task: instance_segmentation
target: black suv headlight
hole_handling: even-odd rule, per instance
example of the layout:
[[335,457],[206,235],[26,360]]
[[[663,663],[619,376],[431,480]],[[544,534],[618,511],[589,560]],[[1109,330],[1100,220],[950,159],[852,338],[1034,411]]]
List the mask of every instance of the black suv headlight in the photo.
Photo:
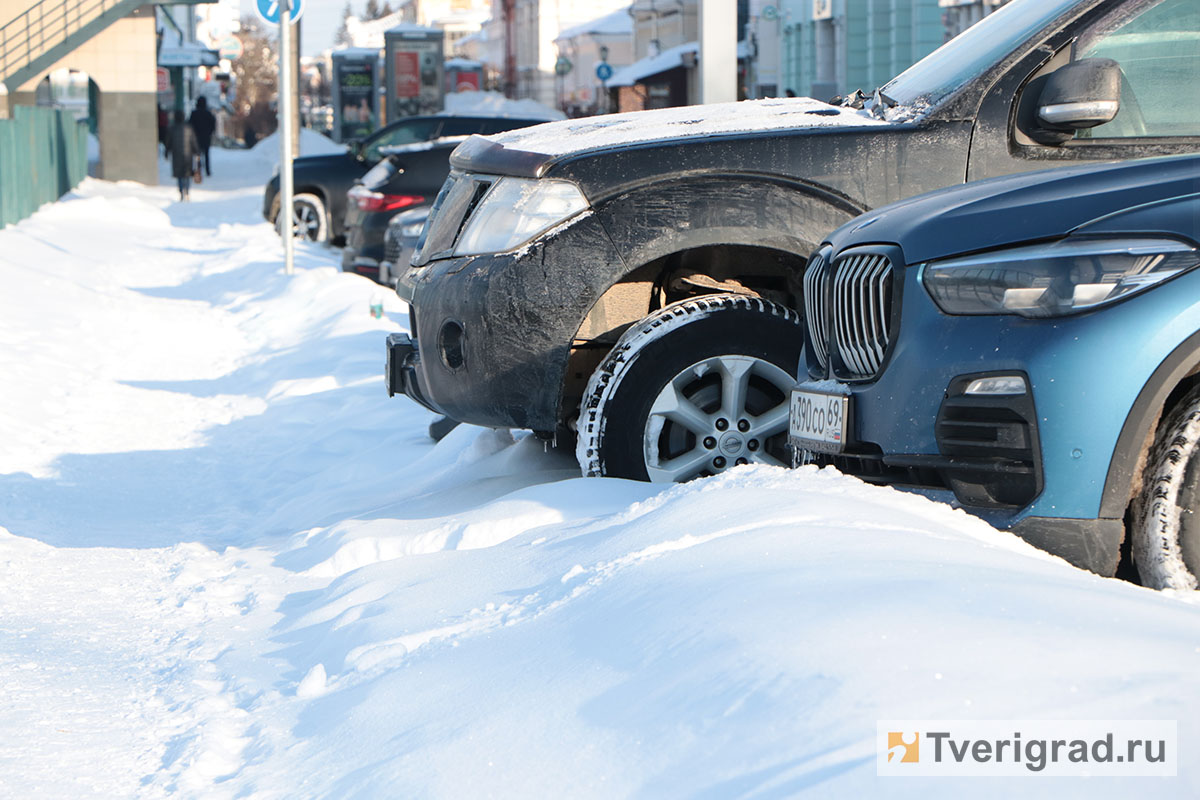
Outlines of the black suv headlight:
[[588,209],[587,201],[578,187],[569,181],[550,179],[527,179],[504,177],[494,183],[473,212],[457,242],[454,253],[457,257],[503,252],[517,248],[549,230]]
[[1013,314],[1031,318],[1057,317],[1085,311],[1137,294],[1200,264],[1200,251],[1183,241],[1161,238],[1079,238],[934,261],[923,264],[922,283],[942,312],[953,315]]

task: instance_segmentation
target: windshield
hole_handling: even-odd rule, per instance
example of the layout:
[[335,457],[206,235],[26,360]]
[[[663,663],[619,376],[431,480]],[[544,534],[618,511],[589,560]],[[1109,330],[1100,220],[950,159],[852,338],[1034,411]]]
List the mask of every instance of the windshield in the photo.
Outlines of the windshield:
[[1080,4],[1083,0],[1013,0],[954,38],[895,78],[883,88],[884,94],[902,104],[910,104],[920,99],[935,104],[984,72],[987,68],[1000,61],[1065,11]]

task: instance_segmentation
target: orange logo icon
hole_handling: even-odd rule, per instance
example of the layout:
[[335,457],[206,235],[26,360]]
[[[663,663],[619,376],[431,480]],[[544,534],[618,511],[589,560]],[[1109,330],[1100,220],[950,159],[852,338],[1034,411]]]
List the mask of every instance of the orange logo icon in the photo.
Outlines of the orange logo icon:
[[905,734],[901,732],[888,732],[888,741],[887,762],[897,760],[901,763],[919,763],[919,748],[920,738],[918,733]]

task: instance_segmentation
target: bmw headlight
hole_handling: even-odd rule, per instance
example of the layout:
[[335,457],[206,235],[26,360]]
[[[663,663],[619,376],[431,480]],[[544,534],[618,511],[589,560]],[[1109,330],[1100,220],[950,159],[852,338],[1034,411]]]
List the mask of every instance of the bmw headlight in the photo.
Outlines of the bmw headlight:
[[522,245],[548,230],[587,209],[588,203],[577,186],[569,181],[546,179],[524,179],[504,177],[494,183],[476,208],[459,239],[454,252],[456,257],[508,251]]
[[1095,239],[1068,239],[1053,243],[1020,247],[925,263],[921,280],[940,310],[951,315],[1013,314],[1033,318],[1063,316],[1088,310],[1134,295],[1200,264],[1200,250],[1179,240],[1159,238],[1099,238]]

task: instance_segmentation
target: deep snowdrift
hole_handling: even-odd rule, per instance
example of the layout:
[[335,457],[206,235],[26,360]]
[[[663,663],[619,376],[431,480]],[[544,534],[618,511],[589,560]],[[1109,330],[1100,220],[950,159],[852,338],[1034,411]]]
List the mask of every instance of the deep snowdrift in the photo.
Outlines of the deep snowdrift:
[[[1200,732],[1200,612],[1192,595],[1164,595],[1080,572],[948,507],[824,471],[744,467],[721,477],[670,488],[579,476],[574,459],[525,435],[461,427],[435,447],[423,433],[432,416],[405,399],[386,399],[380,375],[383,335],[406,325],[404,304],[363,279],[337,272],[335,250],[302,246],[295,277],[283,276],[278,239],[258,214],[266,166],[250,153],[221,152],[190,204],[172,203],[175,189],[88,181],[77,194],[0,233],[0,362],[8,379],[0,396],[0,733],[0,797],[394,798],[399,797],[852,797],[891,796],[1192,797],[1200,780],[1188,748]],[[1175,780],[973,780],[876,778],[875,722],[884,719],[1177,719],[1184,754]],[[367,314],[374,298],[386,303],[383,321]]]

